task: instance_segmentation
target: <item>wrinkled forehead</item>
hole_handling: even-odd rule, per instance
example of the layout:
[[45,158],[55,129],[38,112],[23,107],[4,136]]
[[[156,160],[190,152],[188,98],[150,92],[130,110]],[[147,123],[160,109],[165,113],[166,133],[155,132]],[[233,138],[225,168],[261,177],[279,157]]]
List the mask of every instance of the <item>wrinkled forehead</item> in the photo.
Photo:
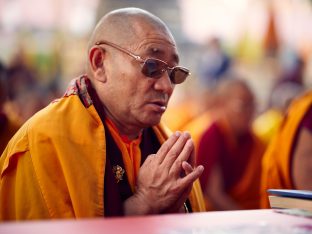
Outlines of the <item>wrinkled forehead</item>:
[[167,27],[163,25],[145,24],[140,23],[137,25],[135,25],[136,37],[136,41],[133,49],[137,51],[143,52],[145,56],[155,57],[160,58],[166,58],[175,63],[179,63],[179,58],[176,43],[171,33]]
[[135,50],[137,53],[146,58],[151,57],[160,59],[168,62],[175,65],[179,63],[179,57],[177,49],[175,44],[169,42],[163,39],[159,39],[155,37],[149,37],[145,39],[144,39],[139,43],[137,48]]

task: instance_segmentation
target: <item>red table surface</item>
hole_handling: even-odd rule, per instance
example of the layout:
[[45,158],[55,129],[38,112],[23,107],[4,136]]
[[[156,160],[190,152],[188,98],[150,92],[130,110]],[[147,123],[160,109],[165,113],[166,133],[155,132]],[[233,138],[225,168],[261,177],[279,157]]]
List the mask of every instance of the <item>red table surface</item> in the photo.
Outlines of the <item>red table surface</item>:
[[19,233],[30,234],[54,234],[58,233],[77,234],[83,233],[94,234],[111,233],[115,234],[120,233],[175,234],[183,234],[190,233],[194,234],[215,233],[308,233],[312,233],[312,219],[310,218],[277,213],[272,210],[250,210],[246,211],[227,211],[185,214],[160,215],[128,217],[124,218],[103,218],[68,220],[30,221],[8,222],[2,222],[0,225],[0,234],[15,234]]

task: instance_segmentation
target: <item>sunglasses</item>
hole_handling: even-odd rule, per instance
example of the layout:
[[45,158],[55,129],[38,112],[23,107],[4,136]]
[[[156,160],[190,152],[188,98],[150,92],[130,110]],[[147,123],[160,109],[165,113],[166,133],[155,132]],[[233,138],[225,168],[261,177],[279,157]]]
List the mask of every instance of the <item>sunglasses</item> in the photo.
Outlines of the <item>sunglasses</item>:
[[104,44],[112,47],[118,50],[123,52],[132,57],[137,61],[140,62],[142,67],[141,72],[147,77],[158,79],[165,73],[163,72],[167,72],[169,76],[172,83],[174,84],[178,84],[183,83],[186,79],[189,74],[190,76],[190,71],[186,68],[179,66],[171,67],[165,62],[161,60],[154,58],[143,59],[139,56],[134,54],[127,50],[113,43],[105,41],[100,41],[95,43],[95,45],[99,46]]

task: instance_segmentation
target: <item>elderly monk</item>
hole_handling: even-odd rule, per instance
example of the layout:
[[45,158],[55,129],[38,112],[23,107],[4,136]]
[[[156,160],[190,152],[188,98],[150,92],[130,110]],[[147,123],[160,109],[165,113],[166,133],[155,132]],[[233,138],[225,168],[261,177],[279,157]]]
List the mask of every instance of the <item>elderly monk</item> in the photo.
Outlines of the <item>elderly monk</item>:
[[289,189],[312,190],[312,179],[311,179],[312,163],[312,91],[310,90],[293,101],[290,106],[281,124],[281,125],[265,153],[263,160],[262,167],[261,194],[261,208],[269,208],[267,189]]
[[179,59],[176,44],[168,28],[159,18],[144,10],[133,8],[126,8],[113,11],[104,16],[97,25],[89,41],[86,74],[72,81],[64,97],[56,100],[25,123],[9,143],[1,158],[0,165],[1,174],[0,189],[0,218],[5,220],[24,219],[78,218],[156,214],[204,210],[201,191],[197,180],[203,171],[203,166],[194,167],[195,160],[193,142],[188,132],[179,132],[171,134],[160,122],[162,115],[165,111],[170,97],[176,84],[182,83],[189,74],[189,70],[178,65]]
[[259,190],[260,184],[261,162],[264,146],[260,140],[251,132],[251,123],[254,111],[254,95],[244,80],[233,78],[222,82],[217,86],[216,95],[216,102],[210,125],[203,134],[199,144],[197,159],[197,163],[204,165],[205,170],[200,179],[206,202],[207,210],[225,210],[248,209],[254,209],[259,208]]

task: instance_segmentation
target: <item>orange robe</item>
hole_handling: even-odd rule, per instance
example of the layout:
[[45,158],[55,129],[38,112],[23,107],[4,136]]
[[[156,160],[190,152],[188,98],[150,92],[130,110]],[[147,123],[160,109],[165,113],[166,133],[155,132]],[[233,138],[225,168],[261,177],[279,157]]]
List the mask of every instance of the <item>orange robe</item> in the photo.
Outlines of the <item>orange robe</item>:
[[[76,86],[77,82],[85,83],[85,76],[75,81],[66,96],[55,101],[32,117],[22,126],[9,143],[0,159],[0,220],[50,219],[63,218],[87,218],[104,216],[104,180],[107,152],[105,131],[104,126],[86,90]],[[204,203],[198,180],[194,185],[189,198],[193,211],[204,211]],[[165,141],[170,133],[162,124],[152,127],[161,145]]]
[[300,124],[312,104],[312,90],[303,96],[299,99],[293,101],[289,109],[287,114],[283,120],[279,129],[265,153],[262,164],[263,172],[262,170],[261,189],[261,208],[269,208],[267,189],[295,189],[291,175],[292,150],[297,131]]
[[197,110],[196,111],[197,106],[194,100],[190,99],[191,100],[185,101],[175,106],[169,106],[168,111],[167,109],[162,118],[163,122],[172,130],[174,131],[178,130],[182,130],[183,126],[193,119],[196,114]]

